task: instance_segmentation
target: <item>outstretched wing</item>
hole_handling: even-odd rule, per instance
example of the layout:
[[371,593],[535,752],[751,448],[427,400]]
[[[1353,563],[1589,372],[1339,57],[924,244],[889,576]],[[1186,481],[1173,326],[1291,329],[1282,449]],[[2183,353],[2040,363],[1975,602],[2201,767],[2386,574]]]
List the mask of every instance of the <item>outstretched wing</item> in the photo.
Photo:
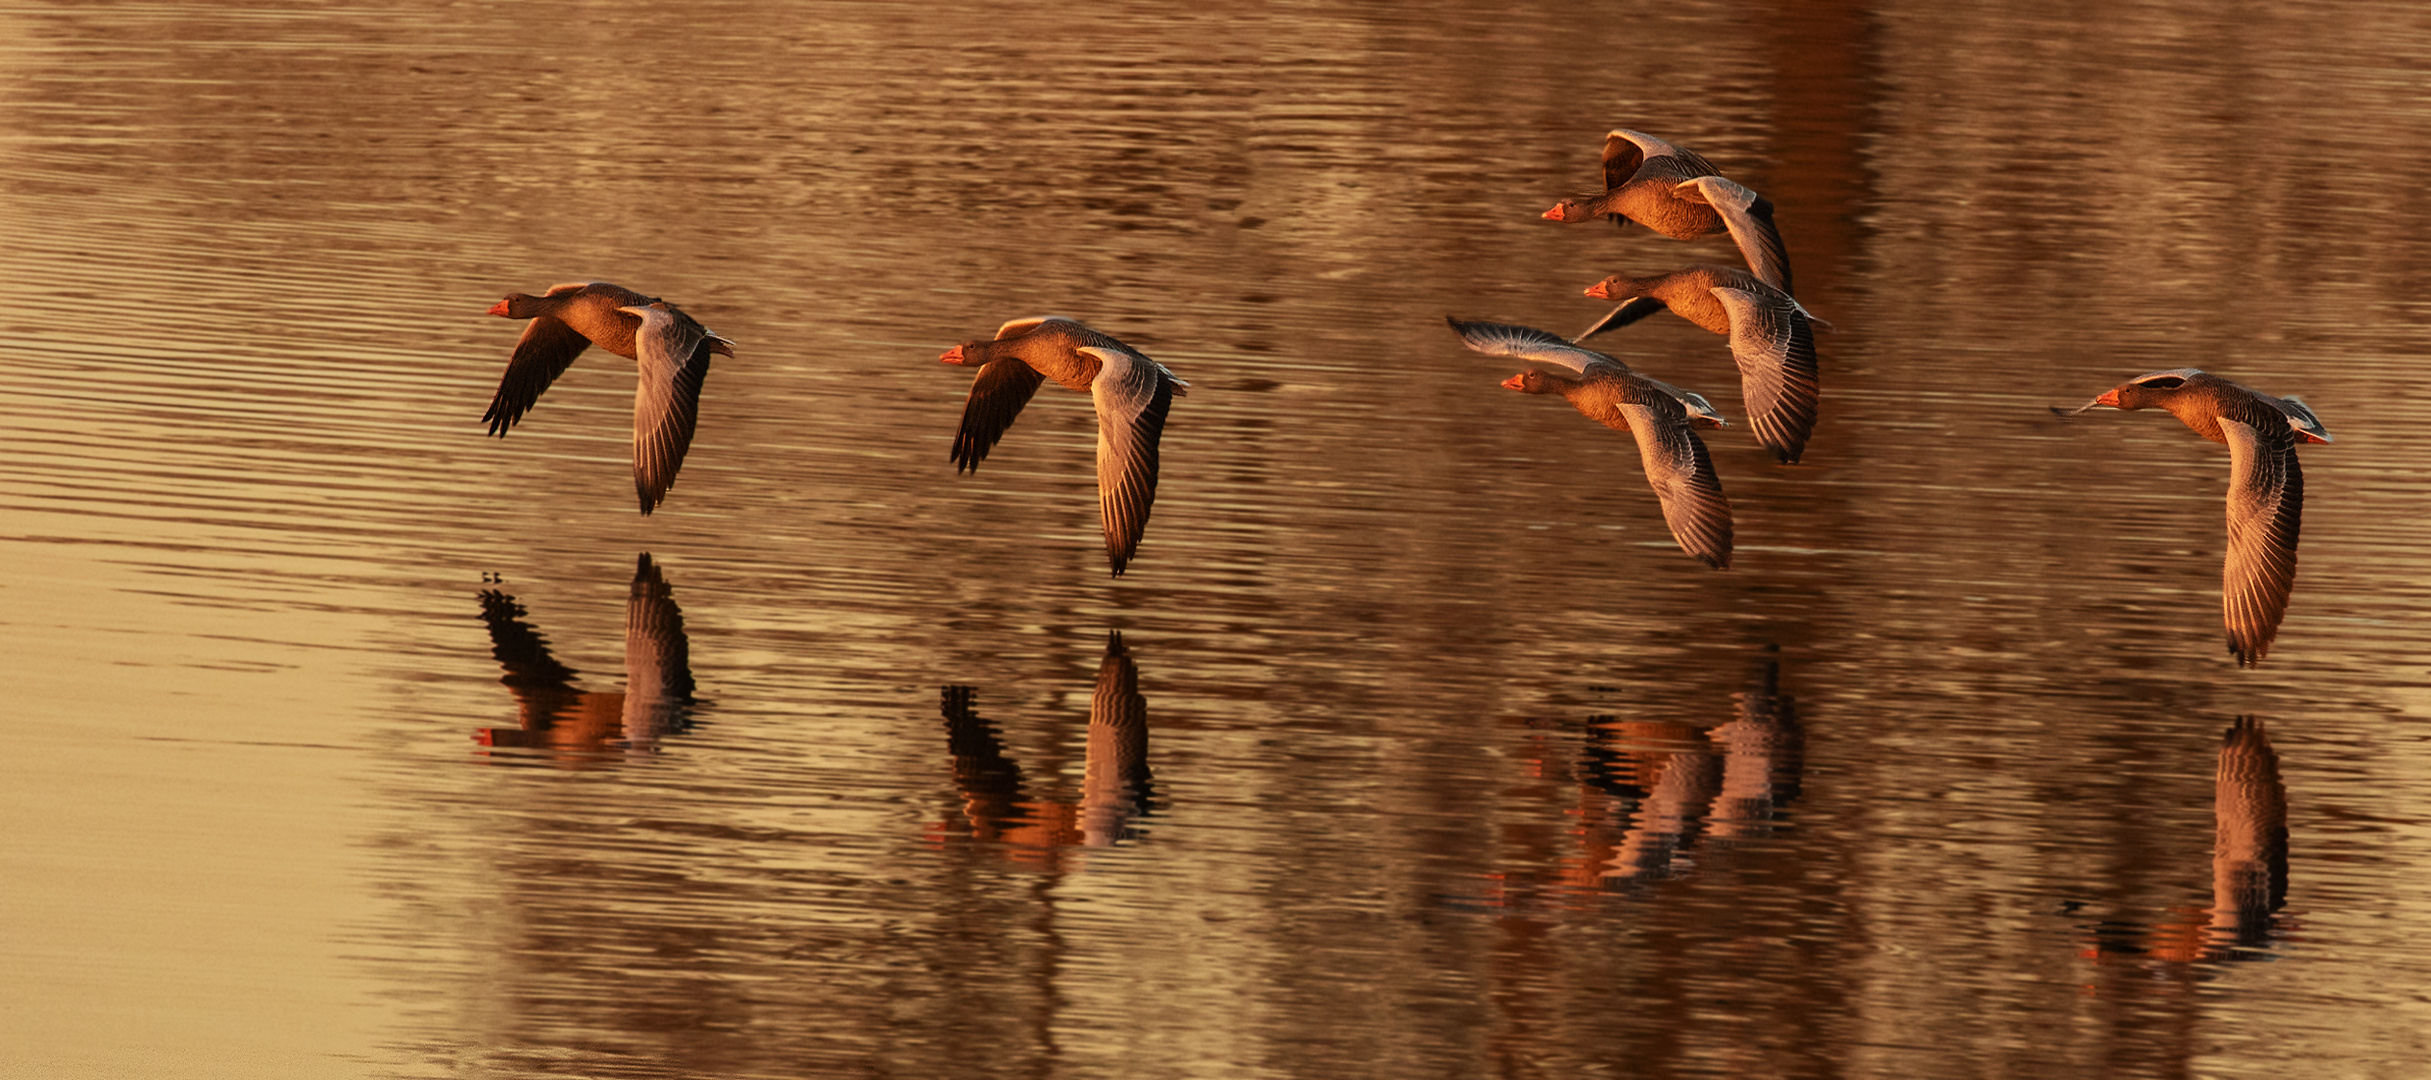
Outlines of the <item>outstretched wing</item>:
[[648,515],[664,498],[683,462],[696,428],[699,400],[716,339],[699,323],[669,306],[663,314],[651,308],[636,336],[636,359],[639,375],[634,411],[634,476],[641,512]]
[[1680,412],[1644,403],[1625,403],[1617,406],[1638,444],[1647,477],[1659,499],[1666,522],[1682,549],[1713,568],[1728,568],[1732,546],[1732,513],[1704,445]]
[[1102,526],[1112,572],[1119,577],[1135,553],[1150,515],[1158,479],[1161,435],[1177,383],[1159,364],[1126,349],[1084,345],[1076,351],[1098,358],[1102,366],[1091,387],[1099,424],[1098,465]]
[[1623,301],[1604,316],[1572,339],[1572,343],[1582,343],[1590,338],[1611,330],[1627,326],[1658,311],[1667,310],[1666,305],[1650,296],[1638,296]]
[[589,340],[560,319],[543,314],[530,320],[518,341],[492,401],[483,418],[493,436],[503,437],[536,403],[538,398],[590,344]]
[[1583,374],[1593,365],[1609,365],[1625,372],[1629,370],[1625,364],[1607,355],[1577,346],[1552,333],[1535,328],[1487,322],[1466,322],[1448,317],[1446,321],[1471,350],[1489,355],[1511,357],[1527,361],[1555,365]]
[[1759,441],[1785,463],[1797,463],[1816,423],[1819,395],[1819,368],[1810,327],[1792,299],[1778,292],[1716,287],[1710,291],[1722,302],[1731,320],[1730,344],[1741,373],[1745,409]]
[[1691,426],[1705,428],[1728,427],[1728,421],[1703,395],[1683,389],[1668,383],[1641,374],[1637,376],[1651,386],[1676,400],[1681,406]]
[[[1719,169],[1700,155],[1648,134],[1624,129],[1615,129],[1608,134],[1604,154],[1608,188],[1621,186],[1649,162],[1655,162],[1665,171],[1683,178],[1719,173]],[[1615,178],[1616,158],[1627,158],[1629,170]]]
[[1757,193],[1721,176],[1701,175],[1674,188],[1679,196],[1712,205],[1726,226],[1751,271],[1762,281],[1788,295],[1794,296],[1786,250],[1775,224],[1773,205]]
[[2227,501],[2228,550],[2224,567],[2224,617],[2229,649],[2245,667],[2257,665],[2268,651],[2284,615],[2292,591],[2300,526],[2303,482],[2292,429],[2264,431],[2224,416],[2219,425],[2231,452],[2231,478]]
[[1042,383],[1044,376],[1019,359],[1008,357],[983,364],[975,377],[950,454],[959,472],[974,471],[1010,427]]
[[1606,190],[1621,188],[1633,177],[1648,155],[1646,146],[1649,142],[1657,147],[1656,154],[1670,151],[1668,144],[1633,131],[1615,129],[1608,134],[1602,153]]

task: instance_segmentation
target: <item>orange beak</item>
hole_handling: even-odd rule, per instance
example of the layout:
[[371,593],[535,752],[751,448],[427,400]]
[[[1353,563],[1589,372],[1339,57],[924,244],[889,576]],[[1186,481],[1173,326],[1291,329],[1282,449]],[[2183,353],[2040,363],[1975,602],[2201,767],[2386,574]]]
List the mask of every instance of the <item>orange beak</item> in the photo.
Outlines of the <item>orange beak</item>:
[[1587,287],[1584,291],[1585,296],[1598,299],[1610,299],[1605,283],[1600,281]]
[[1564,220],[1562,209],[1558,204],[1556,206],[1542,213],[1539,217],[1546,219],[1560,221]]
[[940,356],[940,362],[960,365],[963,361],[963,346],[957,345]]
[[509,317],[508,302],[503,299],[488,310],[488,313],[494,316],[505,317]]
[[1503,388],[1514,390],[1524,390],[1525,373],[1512,375],[1500,384]]
[[2097,397],[2091,404],[2120,408],[2119,390],[2115,388]]

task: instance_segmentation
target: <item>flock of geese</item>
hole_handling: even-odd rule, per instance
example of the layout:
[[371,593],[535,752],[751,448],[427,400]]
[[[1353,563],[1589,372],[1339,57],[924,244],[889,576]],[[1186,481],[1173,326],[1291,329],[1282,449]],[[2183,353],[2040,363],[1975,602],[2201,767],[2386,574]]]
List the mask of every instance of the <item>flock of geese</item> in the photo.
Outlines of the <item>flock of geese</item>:
[[[1694,265],[1648,278],[1613,274],[1584,291],[1618,305],[1573,339],[1526,326],[1446,319],[1468,349],[1532,364],[1501,385],[1526,394],[1558,394],[1586,417],[1632,436],[1668,527],[1683,551],[1716,570],[1729,567],[1733,541],[1731,507],[1698,430],[1728,426],[1709,398],[1648,376],[1583,342],[1664,309],[1726,339],[1739,373],[1742,409],[1758,442],[1784,464],[1799,463],[1817,422],[1821,389],[1814,333],[1831,328],[1794,298],[1788,257],[1767,198],[1725,177],[1702,155],[1625,128],[1610,132],[1603,147],[1603,191],[1559,202],[1541,217],[1570,224],[1606,218],[1684,240],[1727,233],[1747,266]],[[941,361],[977,369],[949,455],[958,471],[976,470],[1047,378],[1093,397],[1099,428],[1097,457],[1102,530],[1111,571],[1119,577],[1135,557],[1155,498],[1160,437],[1172,403],[1189,385],[1143,352],[1069,317],[1041,316],[1006,321],[991,339],[969,341],[942,354]],[[2243,666],[2260,663],[2276,635],[2293,587],[2303,488],[2296,447],[2332,438],[2303,401],[2264,393],[2191,368],[2148,373],[2122,383],[2063,417],[2101,406],[2125,410],[2165,408],[2200,436],[2229,446],[2231,463],[2223,594],[2228,649]],[[561,284],[538,296],[512,292],[489,313],[527,322],[484,419],[492,435],[505,436],[588,345],[634,360],[640,372],[634,415],[634,477],[641,513],[657,508],[673,483],[696,427],[700,394],[712,354],[733,356],[732,344],[668,302],[604,282]]]

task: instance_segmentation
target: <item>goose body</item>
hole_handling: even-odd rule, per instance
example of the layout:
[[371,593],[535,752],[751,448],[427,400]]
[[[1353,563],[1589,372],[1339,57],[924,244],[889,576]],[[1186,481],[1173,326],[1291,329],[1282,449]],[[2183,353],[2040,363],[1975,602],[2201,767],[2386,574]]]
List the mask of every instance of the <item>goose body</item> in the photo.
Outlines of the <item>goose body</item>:
[[636,362],[640,376],[635,409],[635,481],[642,514],[649,514],[665,497],[691,440],[697,416],[698,399],[712,353],[733,356],[731,345],[670,303],[605,282],[558,284],[539,297],[513,292],[490,309],[490,314],[529,321],[514,350],[484,419],[492,435],[504,437],[583,351],[593,345]]
[[1173,396],[1185,394],[1188,384],[1159,363],[1110,336],[1058,315],[1007,321],[992,340],[967,342],[941,355],[943,362],[978,368],[950,455],[960,471],[975,471],[1046,379],[1092,395],[1099,427],[1098,470],[1102,530],[1112,574],[1120,576],[1135,555],[1151,511],[1158,480],[1161,435]]
[[2259,665],[2275,638],[2292,593],[2303,502],[2303,477],[2296,449],[2301,443],[2333,441],[2318,419],[2299,399],[2275,397],[2196,369],[2184,368],[2144,374],[2104,393],[2074,412],[2104,406],[2125,410],[2164,408],[2197,434],[2230,448],[2231,477],[2227,500],[2228,548],[2223,571],[2223,608],[2228,650],[2245,666]]
[[1745,270],[1725,266],[1697,265],[1643,279],[1616,274],[1585,289],[1585,296],[1620,301],[1619,305],[1573,340],[1580,342],[1666,309],[1710,332],[1726,335],[1739,371],[1748,420],[1758,439],[1784,463],[1797,463],[1816,423],[1820,395],[1818,362],[1814,344],[1815,318],[1792,297]]
[[1559,394],[1584,416],[1635,437],[1649,483],[1658,497],[1667,524],[1682,550],[1714,569],[1727,569],[1732,548],[1732,512],[1683,398],[1684,392],[1639,375],[1612,357],[1576,346],[1546,331],[1526,327],[1446,319],[1470,350],[1565,368],[1567,375],[1534,368],[1513,376],[1501,385],[1529,394]]
[[1581,222],[1607,216],[1622,224],[1632,220],[1668,237],[1686,240],[1728,231],[1756,277],[1780,291],[1794,294],[1786,251],[1774,221],[1774,206],[1759,194],[1719,175],[1720,170],[1701,156],[1650,135],[1617,128],[1608,134],[1602,155],[1605,190],[1599,194],[1564,200],[1540,215],[1554,221]]

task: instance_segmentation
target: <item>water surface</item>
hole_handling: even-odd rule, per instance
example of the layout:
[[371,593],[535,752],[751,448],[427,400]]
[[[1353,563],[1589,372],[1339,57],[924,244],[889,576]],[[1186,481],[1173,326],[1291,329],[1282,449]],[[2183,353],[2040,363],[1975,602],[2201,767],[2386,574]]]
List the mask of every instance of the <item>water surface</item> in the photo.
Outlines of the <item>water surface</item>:
[[[33,1076],[1086,1076],[2405,1075],[2431,1054],[2430,835],[2422,393],[2431,253],[2430,15],[2357,5],[1979,10],[1904,3],[1395,9],[1307,4],[958,11],[890,4],[706,3],[675,11],[302,3],[280,6],[37,5],[0,10],[0,410],[13,450],[0,478],[0,615],[19,736],[0,845],[0,1072]],[[1578,291],[1606,274],[1731,259],[1731,247],[1536,217],[1595,178],[1601,133],[1624,124],[1691,146],[1776,201],[1804,302],[1825,316],[1823,420],[1802,466],[1775,466],[1741,426],[1710,439],[1738,520],[1734,568],[1707,572],[1669,540],[1626,438],[1496,384],[1516,368],[1460,349],[1445,313],[1577,330],[1604,310]],[[933,357],[1013,316],[1081,316],[1191,380],[1168,425],[1156,516],[1130,574],[1104,574],[1086,399],[1050,387],[974,476],[946,460],[968,374]],[[2141,371],[2189,365],[2309,401],[2339,438],[2305,452],[2309,505],[2296,600],[2266,665],[2241,672],[2220,647],[2221,452],[2161,415],[2049,416]],[[629,366],[594,352],[504,441],[478,423],[518,327],[480,314],[503,292],[596,277],[667,296],[740,345],[711,372],[699,437],[664,508],[632,512]],[[1721,339],[1661,316],[1602,340],[1629,362],[1743,414]]]

